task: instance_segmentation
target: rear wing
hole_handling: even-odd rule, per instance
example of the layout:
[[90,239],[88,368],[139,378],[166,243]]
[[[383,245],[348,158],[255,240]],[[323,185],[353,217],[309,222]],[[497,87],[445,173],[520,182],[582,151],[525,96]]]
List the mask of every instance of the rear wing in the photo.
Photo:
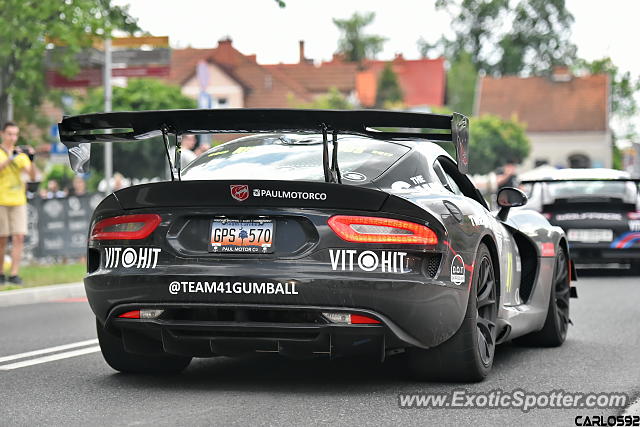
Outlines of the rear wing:
[[[358,135],[385,140],[426,140],[436,142],[451,142],[455,144],[458,168],[463,174],[468,172],[468,118],[458,113],[448,115],[372,110],[348,110],[258,109],[213,109],[209,110],[169,110],[88,114],[66,117],[58,125],[61,142],[68,147],[71,166],[76,172],[86,172],[89,160],[90,144],[104,142],[121,142],[136,141],[162,136],[170,166],[169,145],[169,135],[174,134],[176,147],[172,176],[180,177],[180,153],[181,135],[185,134],[286,132],[297,133],[323,133],[323,164],[326,182],[341,182],[337,159],[337,134],[341,133]],[[329,134],[332,138],[333,153],[329,162]],[[397,131],[384,130],[389,128],[401,130]]]

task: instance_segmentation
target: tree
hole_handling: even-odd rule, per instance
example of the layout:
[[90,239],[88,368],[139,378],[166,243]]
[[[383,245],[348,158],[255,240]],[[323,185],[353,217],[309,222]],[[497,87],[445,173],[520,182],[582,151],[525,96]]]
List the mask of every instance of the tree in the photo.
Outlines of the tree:
[[470,124],[469,149],[469,162],[470,172],[474,174],[486,174],[507,163],[513,161],[519,163],[526,158],[530,151],[530,142],[526,135],[524,126],[515,119],[505,120],[493,115],[485,115],[480,117],[472,118]]
[[100,38],[110,34],[113,29],[120,29],[130,32],[140,30],[135,21],[128,13],[126,7],[113,6],[110,0],[78,0],[70,1],[48,0],[0,0],[0,90],[0,123],[7,120],[10,98],[13,103],[17,118],[30,118],[40,105],[46,91],[44,83],[44,63],[46,47],[50,40],[55,40],[65,45],[67,49],[60,49],[56,55],[56,62],[62,66],[61,71],[68,76],[78,72],[78,66],[75,62],[75,56],[83,48],[91,46],[96,37]]
[[392,104],[402,103],[404,97],[396,74],[393,70],[392,65],[389,61],[385,65],[380,75],[377,86],[376,97],[376,107],[382,108]]
[[453,40],[442,38],[434,45],[419,40],[419,46],[424,55],[435,48],[439,50],[452,61],[457,60],[464,52],[468,52],[474,65],[479,70],[495,75],[549,72],[554,65],[570,65],[575,58],[576,48],[569,40],[570,28],[574,19],[572,14],[566,9],[565,0],[516,0],[514,5],[514,0],[437,0],[436,8],[448,10],[453,16],[452,26],[456,35]]
[[450,67],[447,73],[447,104],[451,110],[470,116],[473,112],[477,75],[477,71],[471,59],[471,55],[467,52],[462,52],[455,61],[451,62]]
[[[129,79],[127,87],[113,87],[112,103],[113,111],[129,111],[196,108],[196,101],[182,94],[179,87],[170,85],[156,79]],[[114,170],[118,170],[127,177],[164,177],[166,169],[166,156],[161,138],[153,138],[152,140],[135,143],[114,143],[113,148]],[[103,111],[104,107],[104,92],[102,88],[97,88],[90,91],[85,98],[80,100],[79,113],[91,113]],[[93,170],[103,170],[104,161],[102,149],[92,150],[91,166]]]
[[606,57],[601,59],[592,61],[588,61],[581,59],[577,61],[574,71],[581,72],[586,72],[590,74],[602,74],[604,73],[609,75],[611,91],[611,110],[615,120],[619,122],[621,129],[617,132],[619,137],[626,138],[633,138],[637,136],[636,131],[631,120],[639,111],[637,101],[634,96],[640,91],[640,77],[634,79],[629,72],[621,72],[609,57]]
[[342,33],[338,43],[338,52],[344,55],[348,61],[360,63],[365,59],[373,59],[382,50],[382,46],[386,38],[375,35],[367,35],[363,33],[363,28],[372,23],[375,17],[375,13],[371,12],[360,14],[356,12],[350,18],[342,20],[340,19],[333,19],[334,23]]
[[337,88],[331,87],[327,93],[319,96],[309,103],[297,103],[292,99],[290,100],[290,104],[294,104],[296,108],[317,109],[327,109],[346,110],[353,109],[353,105],[348,100]]

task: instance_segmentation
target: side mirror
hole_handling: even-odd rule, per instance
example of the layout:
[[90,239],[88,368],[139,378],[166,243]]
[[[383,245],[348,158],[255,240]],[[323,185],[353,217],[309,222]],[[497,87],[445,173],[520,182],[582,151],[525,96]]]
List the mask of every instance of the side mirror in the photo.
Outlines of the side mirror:
[[505,187],[500,190],[497,195],[497,203],[501,208],[496,217],[502,221],[506,221],[509,211],[511,207],[517,207],[525,205],[527,203],[528,199],[525,193],[518,189],[511,187]]

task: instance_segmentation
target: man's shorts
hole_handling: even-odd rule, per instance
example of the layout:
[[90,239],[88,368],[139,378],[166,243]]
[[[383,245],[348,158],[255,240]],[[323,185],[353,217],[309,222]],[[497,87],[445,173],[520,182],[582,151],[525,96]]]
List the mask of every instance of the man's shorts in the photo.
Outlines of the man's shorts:
[[19,235],[17,234],[26,235],[27,233],[27,208],[26,204],[16,206],[0,206],[0,237],[4,237],[12,235]]

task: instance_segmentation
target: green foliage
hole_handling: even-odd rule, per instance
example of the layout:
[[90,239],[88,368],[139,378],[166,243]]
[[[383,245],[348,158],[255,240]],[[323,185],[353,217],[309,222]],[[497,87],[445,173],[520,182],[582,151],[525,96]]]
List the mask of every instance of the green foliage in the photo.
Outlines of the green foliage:
[[[129,79],[127,87],[114,87],[112,97],[112,111],[131,111],[173,109],[187,109],[196,107],[196,101],[182,94],[179,87],[170,85],[156,79]],[[159,177],[164,177],[166,169],[166,156],[163,144],[160,138],[153,139],[136,143],[119,143],[113,144],[114,171],[118,171],[128,178]],[[78,113],[88,113],[104,111],[104,93],[101,87],[90,91],[86,97],[80,101],[82,105]],[[95,171],[103,171],[104,159],[102,146],[92,148],[91,161],[91,168]]]
[[530,142],[526,135],[524,126],[515,119],[505,120],[493,115],[486,115],[476,118],[472,118],[470,122],[469,151],[469,164],[471,174],[486,174],[511,161],[519,163],[530,153]]
[[75,173],[68,165],[64,164],[53,164],[50,168],[45,174],[40,184],[40,188],[47,188],[47,185],[50,180],[55,180],[58,182],[60,190],[70,186],[73,179],[75,175]]
[[0,80],[0,123],[6,120],[9,96],[13,101],[17,120],[32,120],[46,93],[44,78],[44,59],[48,40],[55,40],[66,45],[66,49],[58,49],[55,60],[61,67],[61,72],[69,77],[79,70],[74,56],[83,49],[92,45],[94,37],[103,37],[115,29],[120,29],[130,32],[140,30],[135,21],[127,12],[127,7],[113,6],[110,0],[77,0],[71,1],[49,0],[0,0]]
[[376,107],[382,108],[390,104],[399,103],[403,102],[403,94],[396,74],[393,70],[392,65],[389,61],[385,65],[380,75],[377,86],[376,97]]
[[92,193],[98,192],[99,182],[105,177],[101,170],[95,169],[97,168],[92,168],[86,182],[87,192]]
[[638,104],[635,96],[640,90],[640,76],[634,79],[629,72],[621,72],[609,57],[606,57],[601,59],[590,61],[579,59],[575,67],[575,71],[585,71],[591,74],[600,74],[605,73],[609,75],[611,92],[611,107],[613,116],[617,119],[620,124],[621,129],[616,132],[616,136],[625,139],[637,139],[637,132],[633,123],[633,119],[639,112]]
[[363,28],[372,23],[375,17],[375,13],[371,12],[360,14],[356,12],[350,18],[342,20],[340,19],[333,19],[334,23],[342,33],[339,41],[338,52],[345,55],[348,61],[361,63],[365,59],[373,59],[382,50],[382,46],[386,38],[375,35],[367,35],[363,33]]
[[[299,104],[295,105],[296,108],[317,109],[327,109],[346,110],[353,109],[353,106],[341,92],[336,87],[331,87],[327,93],[316,98],[310,103]],[[293,100],[291,103],[296,104]]]
[[615,143],[613,143],[612,146],[612,168],[618,170],[624,170],[623,157],[623,155],[622,150],[619,149]]
[[477,75],[477,71],[468,52],[462,52],[450,65],[447,75],[447,104],[452,110],[470,116],[473,112]]
[[569,65],[575,58],[576,48],[569,39],[571,25],[574,19],[572,14],[566,9],[565,0],[437,0],[436,8],[448,10],[453,17],[452,26],[456,37],[450,40],[443,37],[435,44],[429,44],[423,40],[419,41],[419,47],[424,55],[436,49],[455,62],[465,51],[471,55],[471,60],[478,70],[499,75],[509,74],[550,72],[554,65]]

